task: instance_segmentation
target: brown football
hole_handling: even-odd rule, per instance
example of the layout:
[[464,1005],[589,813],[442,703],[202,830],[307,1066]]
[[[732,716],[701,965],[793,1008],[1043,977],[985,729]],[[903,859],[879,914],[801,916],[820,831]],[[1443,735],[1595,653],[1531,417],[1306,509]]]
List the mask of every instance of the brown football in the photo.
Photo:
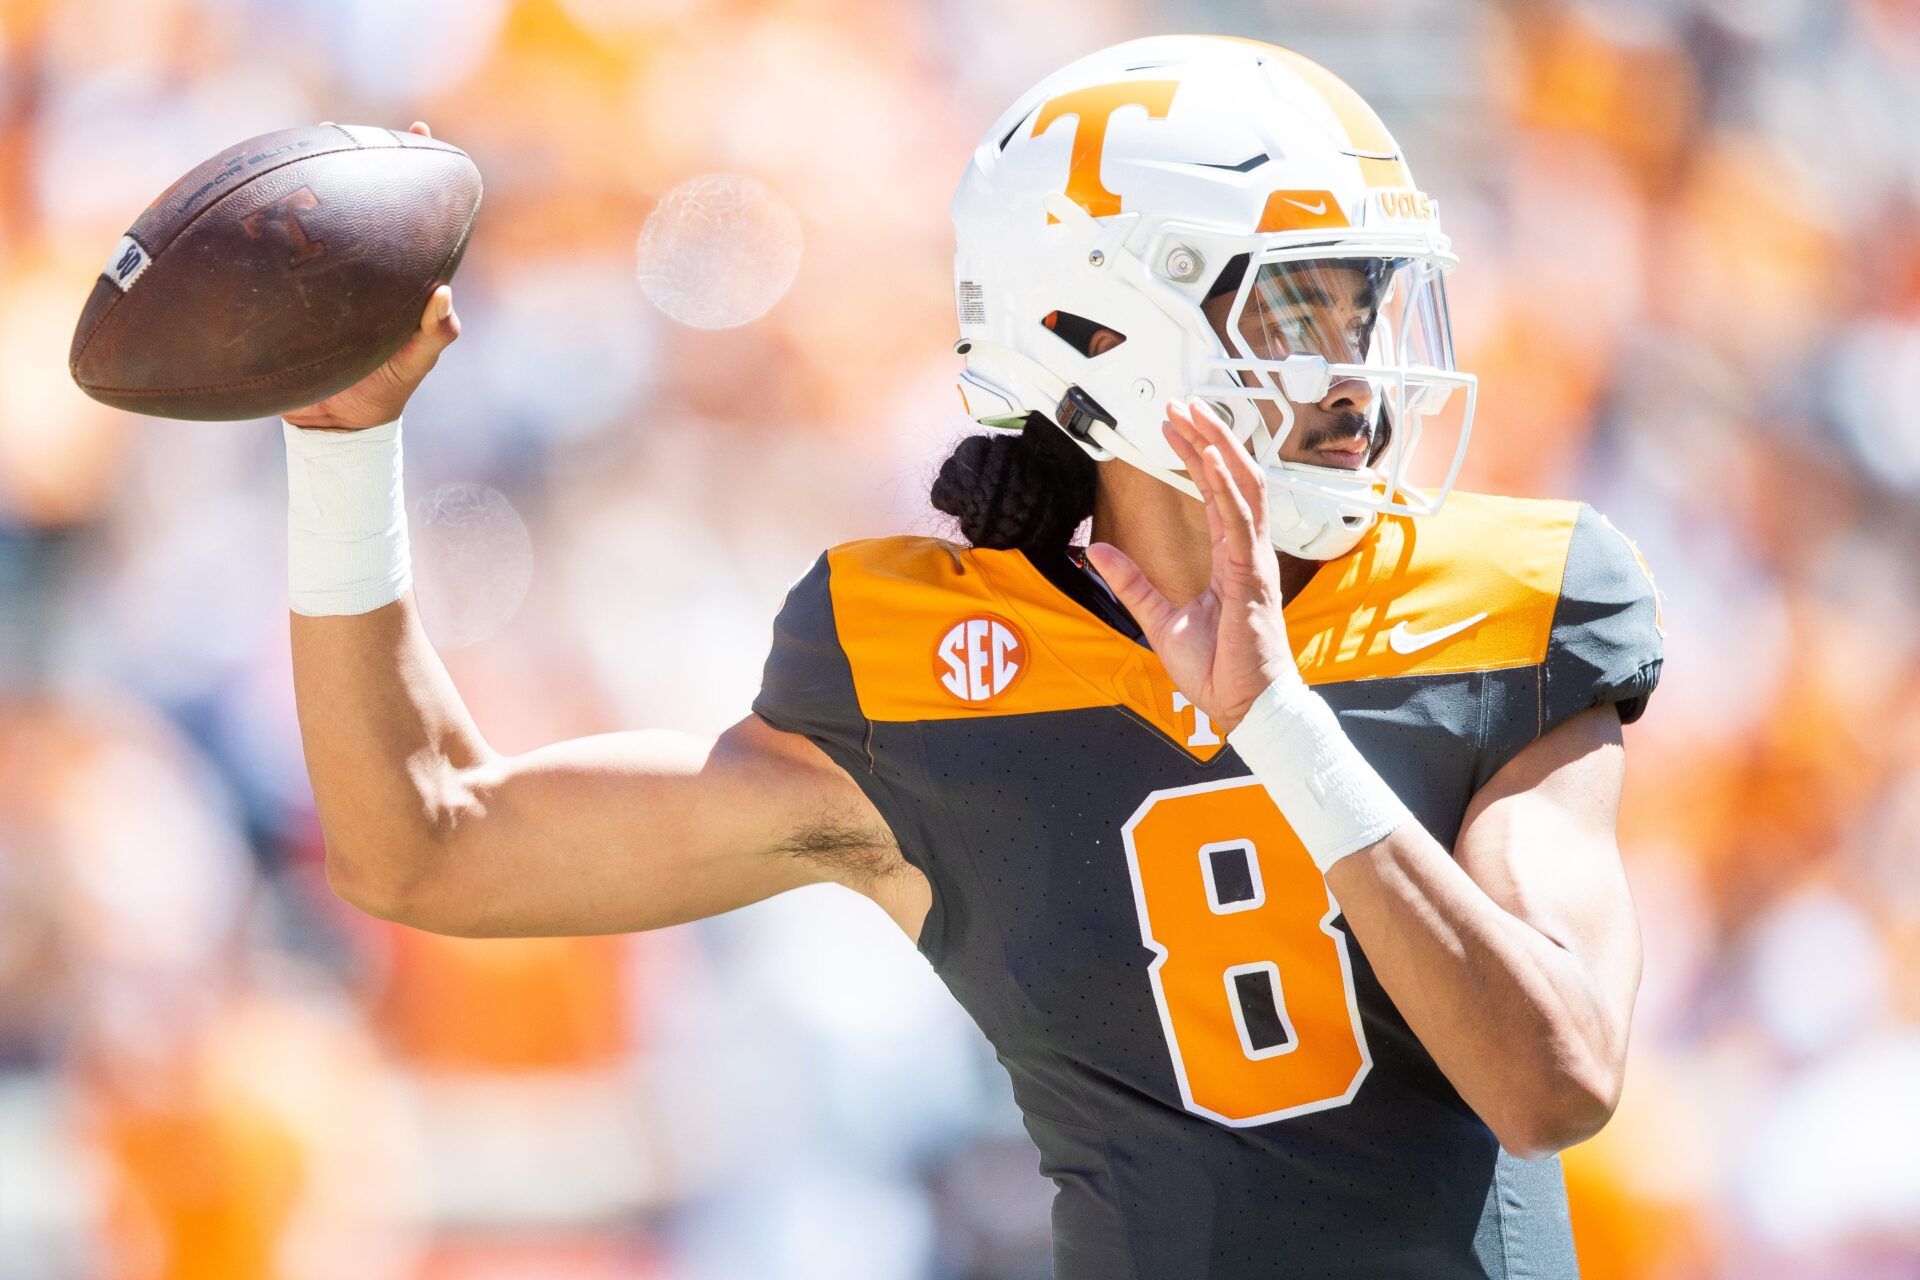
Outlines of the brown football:
[[451,278],[465,250],[481,198],[481,177],[466,152],[439,140],[372,126],[323,125],[275,131],[238,144],[193,169],[148,206],[115,248],[82,311],[70,351],[70,372],[85,393],[109,405],[155,416],[209,420],[257,419],[294,410],[344,389],[382,365],[414,330],[433,289]]

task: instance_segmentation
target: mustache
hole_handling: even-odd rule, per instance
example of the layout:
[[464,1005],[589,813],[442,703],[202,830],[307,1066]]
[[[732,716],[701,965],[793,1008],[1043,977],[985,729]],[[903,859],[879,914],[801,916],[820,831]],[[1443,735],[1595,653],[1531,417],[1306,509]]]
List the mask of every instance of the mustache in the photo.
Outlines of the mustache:
[[1358,411],[1347,411],[1336,414],[1329,420],[1319,425],[1313,433],[1304,440],[1303,446],[1307,451],[1345,442],[1353,438],[1367,439],[1371,434],[1371,427],[1367,415]]

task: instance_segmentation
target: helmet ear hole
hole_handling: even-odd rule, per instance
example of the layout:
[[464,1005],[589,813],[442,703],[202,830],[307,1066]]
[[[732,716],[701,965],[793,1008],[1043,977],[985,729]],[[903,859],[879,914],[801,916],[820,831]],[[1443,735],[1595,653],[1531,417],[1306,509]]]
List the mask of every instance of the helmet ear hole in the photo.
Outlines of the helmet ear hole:
[[1041,320],[1041,324],[1084,357],[1094,358],[1124,343],[1127,335],[1116,330],[1075,314],[1055,310]]

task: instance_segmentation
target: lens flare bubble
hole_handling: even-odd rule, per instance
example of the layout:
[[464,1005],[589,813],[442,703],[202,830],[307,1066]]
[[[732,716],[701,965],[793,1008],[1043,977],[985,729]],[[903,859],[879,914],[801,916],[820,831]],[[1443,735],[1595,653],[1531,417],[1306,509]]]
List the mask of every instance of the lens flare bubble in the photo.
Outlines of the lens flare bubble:
[[803,238],[799,219],[785,201],[751,176],[723,173],[695,177],[670,190],[646,221],[637,243],[637,276],[645,295],[668,317],[692,328],[714,330],[738,327],[766,313],[787,291],[799,270]]
[[526,526],[505,496],[487,485],[455,482],[436,488],[413,503],[408,529],[419,611],[426,630],[437,648],[461,648],[493,637],[512,620],[528,592],[532,575],[532,546]]

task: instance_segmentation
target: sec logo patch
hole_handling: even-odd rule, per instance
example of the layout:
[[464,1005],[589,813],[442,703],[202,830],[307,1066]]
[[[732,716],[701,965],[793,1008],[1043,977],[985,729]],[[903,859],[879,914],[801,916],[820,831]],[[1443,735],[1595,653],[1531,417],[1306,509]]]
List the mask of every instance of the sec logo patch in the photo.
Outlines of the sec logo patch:
[[983,614],[964,618],[947,630],[937,643],[933,657],[933,672],[940,685],[956,698],[969,703],[984,703],[1007,692],[1020,680],[1029,663],[1028,649],[1018,629],[1001,617]]

